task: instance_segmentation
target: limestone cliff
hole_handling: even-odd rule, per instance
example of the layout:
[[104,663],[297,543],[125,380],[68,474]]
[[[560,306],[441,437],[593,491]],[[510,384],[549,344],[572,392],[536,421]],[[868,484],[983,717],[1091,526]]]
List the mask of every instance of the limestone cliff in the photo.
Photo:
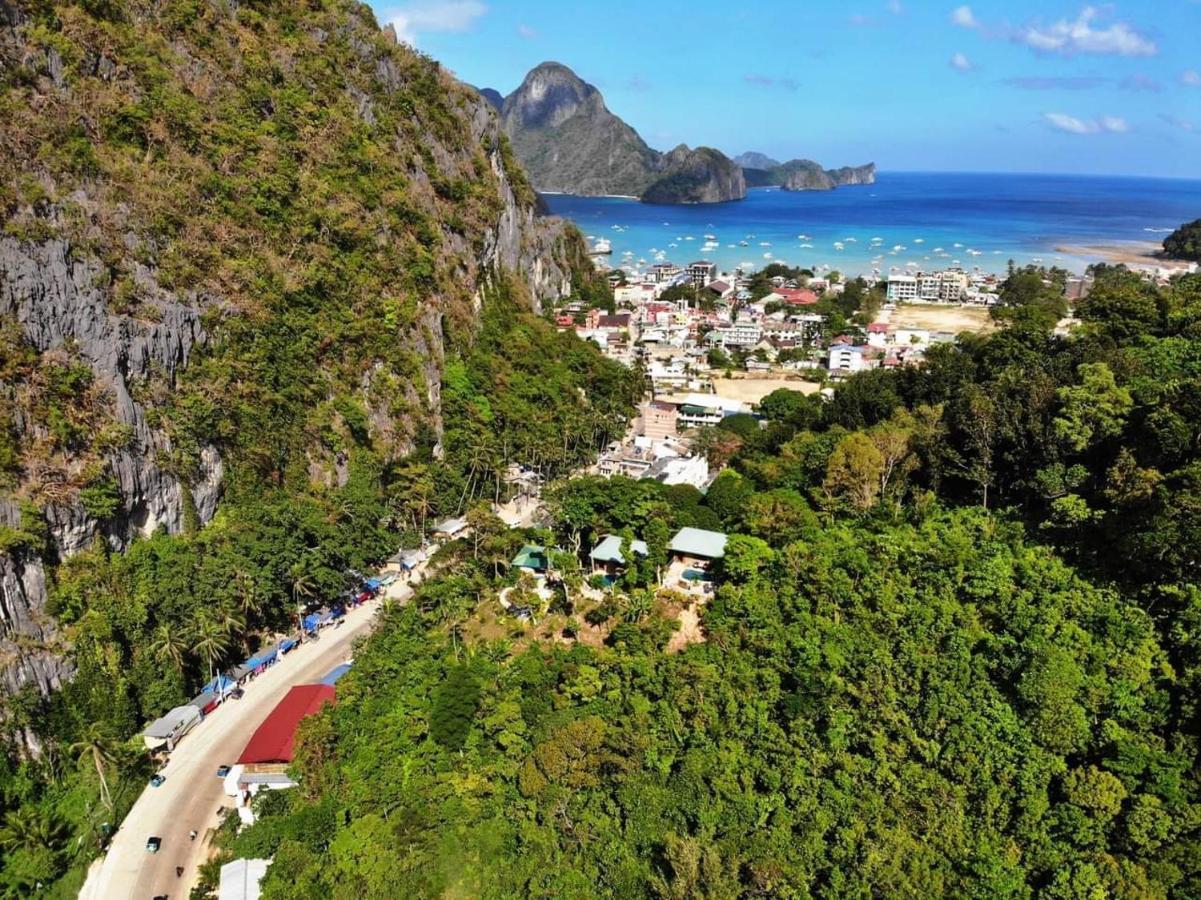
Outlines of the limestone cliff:
[[773,175],[780,187],[787,191],[832,190],[841,186],[874,184],[875,179],[875,164],[857,167],[845,167],[834,170],[823,169],[819,164],[809,160],[794,160],[782,165]]
[[[99,539],[121,551],[136,535],[206,523],[217,509],[230,456],[278,439],[277,460],[254,461],[268,478],[284,459],[303,456],[316,481],[341,482],[346,476],[340,435],[349,427],[339,409],[364,409],[373,449],[388,459],[406,454],[420,429],[439,435],[441,366],[449,343],[470,341],[484,286],[494,271],[516,272],[533,307],[568,292],[581,255],[578,232],[539,215],[537,199],[511,155],[495,113],[484,98],[379,30],[367,7],[340,0],[299,11],[289,3],[159,5],[138,0],[89,5],[0,1],[0,422],[0,680],[10,692],[29,684],[48,691],[69,675],[63,640],[46,608],[56,564]],[[270,393],[259,386],[281,377],[287,383]]]
[[693,204],[716,203],[742,199],[746,194],[746,184],[742,169],[718,151],[704,147],[693,150],[684,145],[680,145],[662,158],[663,174],[643,191],[641,198],[645,203],[676,204]]
[[711,203],[739,199],[746,194],[741,170],[718,151],[708,148],[679,147],[664,155],[650,148],[633,128],[612,113],[606,106],[601,93],[561,63],[547,62],[530,71],[517,89],[505,99],[502,111],[505,130],[538,191],[586,195],[625,195],[657,203]]
[[539,191],[594,195],[617,194],[638,195],[649,184],[659,166],[658,156],[639,136],[636,131],[608,110],[599,91],[562,64],[547,62],[530,71],[518,88],[503,101],[504,127],[518,156]]

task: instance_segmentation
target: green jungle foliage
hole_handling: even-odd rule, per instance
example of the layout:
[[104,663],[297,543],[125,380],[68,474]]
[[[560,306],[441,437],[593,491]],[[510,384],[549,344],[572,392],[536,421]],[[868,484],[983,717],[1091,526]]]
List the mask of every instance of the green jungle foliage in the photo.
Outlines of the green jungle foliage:
[[1197,220],[1183,225],[1167,237],[1163,243],[1164,252],[1169,258],[1201,262],[1201,219]]
[[[486,268],[484,249],[503,209],[503,188],[492,161],[512,159],[498,128],[476,134],[478,98],[429,59],[388,41],[366,6],[351,2],[28,2],[0,9],[0,220],[5,241],[65,240],[68,263],[96,267],[96,284],[122,327],[143,328],[162,320],[167,302],[198,308],[209,340],[173,378],[160,371],[128,385],[172,447],[155,461],[187,485],[196,483],[202,448],[215,445],[226,467],[217,517],[202,530],[185,490],[186,534],[154,534],[116,555],[99,532],[93,548],[49,569],[50,606],[76,674],[49,699],[28,692],[4,699],[0,774],[0,897],[75,896],[87,864],[145,784],[149,764],[135,737],[145,722],[195,694],[208,677],[295,623],[297,609],[343,597],[352,577],[418,537],[429,516],[462,512],[478,497],[496,498],[508,464],[527,460],[550,478],[562,474],[621,431],[641,388],[637,378],[536,316],[518,275]],[[0,529],[0,553],[49,553],[43,507],[74,500],[103,523],[122,509],[107,457],[136,438],[114,420],[112,393],[70,346],[39,356],[24,343],[14,322],[0,321],[0,488],[20,500],[20,524]],[[590,269],[581,236],[569,228],[551,251],[583,295],[607,290]],[[528,211],[536,200],[522,172],[508,168],[509,185]],[[30,743],[42,748],[36,759],[20,753]]]
[[[117,821],[149,774],[144,757],[125,742],[143,723],[193,696],[214,671],[243,659],[269,634],[296,628],[296,608],[338,599],[351,585],[350,571],[367,571],[405,542],[415,541],[429,516],[459,512],[481,495],[492,499],[504,486],[494,480],[513,459],[534,461],[550,478],[563,473],[621,433],[640,388],[636,378],[571,335],[560,334],[540,318],[503,301],[503,291],[486,303],[485,322],[469,358],[449,361],[444,389],[446,440],[453,449],[439,461],[426,448],[398,465],[385,464],[369,445],[351,450],[346,484],[331,488],[255,483],[238,465],[253,465],[237,455],[230,460],[241,479],[207,527],[178,537],[160,533],[113,554],[103,542],[63,563],[55,573],[50,608],[71,641],[76,676],[50,699],[24,693],[8,704],[9,728],[34,732],[49,751],[38,761],[19,762],[13,747],[0,766],[0,812],[8,817],[38,814],[61,824],[63,838],[36,844],[43,867],[33,869],[23,855],[4,855],[0,888],[20,897],[36,879],[49,884],[73,861],[86,861],[102,839],[101,823]],[[97,742],[116,803],[96,802],[98,777],[92,756],[69,750],[86,738]],[[444,739],[458,740],[472,716],[447,699]],[[28,532],[12,533],[27,543],[38,540],[34,515]],[[93,502],[107,502],[107,485],[98,485]]]
[[[621,586],[596,620],[627,610],[604,644],[469,639],[465,629],[496,568],[466,556],[417,603],[391,611],[339,688],[341,703],[304,726],[298,766],[304,787],[272,802],[263,821],[227,844],[231,854],[273,856],[266,897],[1047,897],[1194,897],[1201,894],[1201,809],[1197,773],[1198,679],[1201,675],[1198,509],[1201,277],[1184,278],[1158,290],[1121,269],[1100,268],[1077,336],[1054,337],[1041,314],[1011,316],[1000,333],[931,351],[926,367],[854,377],[828,403],[782,392],[767,399],[762,429],[726,431],[721,446],[733,465],[694,506],[731,534],[715,595],[702,609],[705,640],[668,654],[663,619],[631,614],[639,590]],[[652,486],[584,478],[554,488],[549,498],[557,539],[573,555],[606,533],[646,536],[658,563],[665,551],[654,524],[687,524]],[[1017,279],[1007,287],[1007,306],[1044,303]]]

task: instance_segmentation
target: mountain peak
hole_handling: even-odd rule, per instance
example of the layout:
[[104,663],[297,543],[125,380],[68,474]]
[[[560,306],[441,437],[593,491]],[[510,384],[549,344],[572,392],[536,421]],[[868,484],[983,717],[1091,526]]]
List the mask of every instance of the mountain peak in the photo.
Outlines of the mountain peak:
[[781,163],[773,158],[757,151],[747,151],[732,159],[735,163],[744,168],[767,170],[774,169],[780,167]]
[[503,110],[505,116],[525,128],[556,128],[583,110],[604,110],[603,100],[595,87],[585,82],[568,67],[558,62],[547,61],[531,70],[517,89],[505,99]]
[[517,89],[504,100],[502,120],[516,155],[529,172],[538,190],[582,194],[611,194],[640,197],[654,184],[656,202],[716,202],[744,196],[745,188],[741,173],[723,155],[706,147],[693,150],[683,143],[665,155],[650,149],[634,129],[606,108],[601,92],[560,62],[546,61],[530,71]]

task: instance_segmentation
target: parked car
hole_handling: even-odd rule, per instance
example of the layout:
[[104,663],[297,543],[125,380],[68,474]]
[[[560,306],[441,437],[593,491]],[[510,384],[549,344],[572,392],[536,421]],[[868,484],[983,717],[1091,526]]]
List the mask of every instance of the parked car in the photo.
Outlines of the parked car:
[[165,776],[160,773],[156,773],[150,778],[149,783],[151,787],[159,787],[165,782]]
[[228,765],[220,765],[217,770],[217,777],[222,778],[227,777],[232,768]]
[[154,854],[158,852],[161,847],[162,839],[157,836],[152,836],[147,840],[146,847],[147,852]]
[[238,687],[231,691],[229,695],[231,699],[237,700],[241,699],[244,695],[244,689]]

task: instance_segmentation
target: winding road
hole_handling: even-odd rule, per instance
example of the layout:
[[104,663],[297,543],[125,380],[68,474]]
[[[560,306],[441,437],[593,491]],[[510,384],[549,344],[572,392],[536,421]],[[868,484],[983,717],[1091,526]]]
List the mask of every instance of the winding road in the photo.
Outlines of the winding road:
[[[208,834],[219,822],[221,810],[233,804],[216,772],[219,765],[234,763],[252,734],[292,686],[316,681],[350,657],[354,639],[370,630],[380,601],[374,600],[348,612],[341,626],[323,629],[319,641],[303,643],[247,685],[242,700],[228,700],[184,737],[161,772],[166,780],[159,788],[147,786],[115,834],[104,857],[93,864],[80,895],[81,900],[150,900],[155,897],[187,898],[200,864],[208,857]],[[405,600],[412,594],[411,587],[397,582],[390,586],[385,595],[395,600]],[[154,834],[163,840],[158,854],[147,853],[146,840]],[[188,838],[192,829],[200,835],[194,842]],[[175,873],[182,866],[182,877]]]

